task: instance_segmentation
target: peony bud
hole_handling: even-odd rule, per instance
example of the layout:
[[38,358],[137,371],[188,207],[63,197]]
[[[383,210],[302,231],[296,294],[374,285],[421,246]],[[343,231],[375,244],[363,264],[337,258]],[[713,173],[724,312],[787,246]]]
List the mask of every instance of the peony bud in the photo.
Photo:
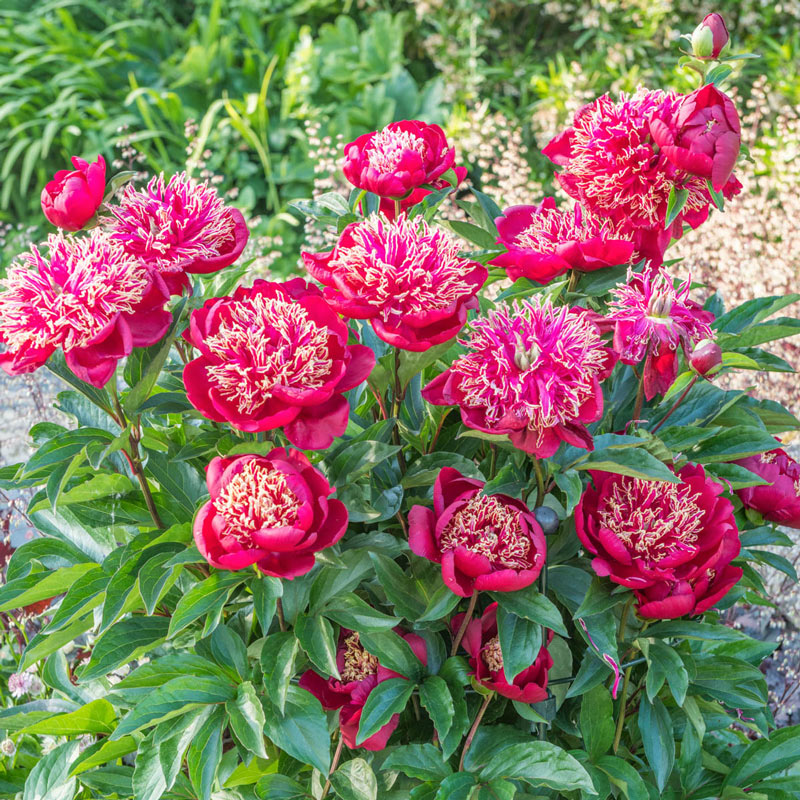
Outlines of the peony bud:
[[729,35],[723,18],[718,13],[712,13],[707,15],[694,31],[691,38],[692,49],[695,57],[704,60],[718,59],[729,43]]
[[91,164],[78,157],[72,157],[73,170],[60,170],[44,187],[41,194],[42,209],[47,219],[54,225],[67,231],[77,231],[84,227],[94,215],[101,204],[104,198],[106,165],[102,156],[98,156],[97,160]]
[[710,377],[719,372],[722,366],[722,351],[718,344],[710,339],[706,339],[699,342],[695,347],[689,359],[690,365],[695,372],[704,377]]
[[557,513],[552,508],[545,506],[540,506],[534,510],[534,515],[545,535],[550,535],[556,533],[559,527],[560,523]]

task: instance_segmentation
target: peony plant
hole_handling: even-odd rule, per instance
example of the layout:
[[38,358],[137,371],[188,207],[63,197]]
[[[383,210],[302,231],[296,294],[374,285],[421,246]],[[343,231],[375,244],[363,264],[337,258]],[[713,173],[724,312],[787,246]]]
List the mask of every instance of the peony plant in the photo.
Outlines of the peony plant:
[[297,206],[336,235],[329,251],[300,253],[298,273],[286,280],[247,280],[246,220],[209,186],[184,175],[154,177],[142,189],[113,178],[106,193],[103,158],[59,173],[41,194],[44,213],[61,231],[20,257],[0,287],[0,367],[13,376],[45,367],[67,384],[56,400],[66,422],[35,425],[30,459],[0,471],[2,486],[34,490],[27,513],[40,535],[7,554],[0,604],[15,669],[4,687],[1,791],[27,799],[124,798],[416,800],[797,798],[800,726],[775,729],[760,662],[775,649],[728,624],[734,604],[767,604],[760,569],[794,570],[774,548],[790,542],[777,526],[800,527],[800,467],[778,444],[800,421],[777,403],[728,387],[731,371],[792,371],[760,345],[800,331],[797,318],[770,319],[800,296],[762,297],[728,310],[713,287],[695,286],[667,249],[680,235],[705,236],[726,201],[736,202],[741,139],[737,107],[720,86],[730,71],[725,22],[710,14],[691,38],[700,87],[683,95],[661,87],[592,101],[543,149],[567,198],[539,197],[510,208],[464,182],[466,172],[440,126],[405,119],[346,145],[341,165],[352,192]]

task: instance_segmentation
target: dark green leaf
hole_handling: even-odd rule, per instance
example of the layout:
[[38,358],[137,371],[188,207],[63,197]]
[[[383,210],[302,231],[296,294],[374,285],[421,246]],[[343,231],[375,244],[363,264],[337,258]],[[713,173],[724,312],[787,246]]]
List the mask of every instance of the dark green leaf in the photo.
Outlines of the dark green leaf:
[[543,630],[542,626],[524,618],[519,617],[502,607],[497,608],[497,620],[498,634],[502,655],[504,673],[507,681],[511,683],[518,674],[532,665],[537,657],[543,641]]
[[336,660],[336,652],[337,644],[331,624],[322,616],[301,616],[295,622],[295,633],[302,647],[315,667],[324,675],[340,678]]
[[268,758],[264,743],[264,737],[265,713],[252,684],[248,681],[240,684],[237,688],[236,698],[228,701],[225,706],[228,715],[230,726],[239,742],[249,751],[262,758]]
[[534,584],[524,589],[511,592],[498,592],[490,594],[504,610],[522,618],[546,627],[563,636],[569,636],[560,613],[553,603],[538,591]]
[[669,468],[643,448],[629,448],[623,449],[609,448],[601,450],[595,450],[574,466],[579,470],[598,470],[648,480],[657,480],[671,482],[680,481]]
[[360,633],[360,642],[368,652],[376,656],[383,666],[409,678],[416,681],[422,675],[422,665],[407,642],[399,635],[391,630],[385,630]]
[[327,606],[324,613],[329,618],[346,628],[361,632],[375,632],[391,630],[401,622],[399,618],[387,615],[373,608],[355,594],[347,594],[337,598]]
[[410,777],[425,781],[439,781],[451,773],[451,769],[444,758],[442,752],[431,743],[405,745],[393,748],[390,754],[383,764],[383,770],[396,770]]
[[440,739],[445,738],[451,729],[455,713],[454,703],[448,685],[444,679],[436,675],[431,675],[422,682],[419,687],[420,702],[429,714]]
[[105,675],[137,658],[144,653],[149,651],[166,638],[170,620],[165,617],[154,617],[132,616],[116,623],[98,638],[92,650],[91,658],[79,676],[82,683]]
[[608,690],[600,684],[584,694],[582,698],[580,716],[580,728],[584,741],[585,747],[591,760],[595,762],[609,750],[614,738],[615,728],[612,699]]
[[342,764],[330,777],[332,787],[342,800],[377,800],[378,794],[378,783],[372,768],[364,759],[355,758]]
[[378,684],[369,694],[362,711],[356,743],[360,744],[373,735],[388,722],[394,714],[402,712],[416,687],[413,682],[400,678],[392,678]]
[[663,704],[658,698],[654,698],[652,702],[643,697],[640,703],[638,717],[638,726],[641,734],[645,754],[655,777],[659,791],[663,791],[672,771],[675,757],[675,746],[671,719],[669,713]]
[[220,571],[212,573],[209,577],[192,587],[180,600],[171,619],[169,631],[169,639],[193,622],[224,605],[234,588],[246,579],[246,575],[241,572],[226,572]]

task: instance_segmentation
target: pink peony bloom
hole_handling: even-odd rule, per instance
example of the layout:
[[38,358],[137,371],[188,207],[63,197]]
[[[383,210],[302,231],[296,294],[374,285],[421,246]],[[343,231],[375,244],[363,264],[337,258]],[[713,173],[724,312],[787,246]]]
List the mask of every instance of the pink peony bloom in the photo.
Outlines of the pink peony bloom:
[[496,221],[499,237],[497,242],[508,250],[489,263],[506,268],[511,281],[523,277],[544,284],[571,269],[587,272],[628,263],[633,255],[633,245],[630,234],[625,233],[609,220],[596,217],[582,209],[579,203],[570,212],[557,209],[554,197],[546,197],[539,206],[515,206],[508,209]]
[[[391,678],[407,678],[381,665],[376,657],[368,652],[360,642],[359,634],[341,628],[336,656],[337,666],[341,679],[322,677],[313,670],[307,670],[300,678],[299,685],[315,696],[326,710],[340,709],[339,722],[344,743],[352,750],[358,747],[373,751],[380,751],[385,748],[391,735],[397,727],[400,715],[395,713],[385,725],[358,746],[356,741],[363,708],[370,693],[378,684]],[[399,632],[422,664],[427,666],[427,647],[424,639],[417,634]]]
[[508,434],[516,447],[540,457],[552,456],[562,442],[592,450],[592,438],[585,426],[602,416],[603,398],[600,382],[610,375],[616,357],[604,344],[592,313],[580,308],[554,307],[551,302],[535,298],[514,304],[513,308],[498,308],[471,323],[472,332],[465,344],[470,350],[424,388],[421,395],[435,405],[459,405],[463,423],[468,427],[493,434]]
[[700,341],[715,338],[710,325],[715,316],[689,298],[691,278],[675,288],[672,278],[662,268],[651,274],[629,274],[627,284],[620,285],[611,291],[615,298],[609,305],[608,320],[614,324],[614,347],[622,363],[635,365],[646,359],[644,370],[644,383],[645,397],[649,400],[657,394],[664,394],[677,378],[679,347],[688,357],[692,347]]
[[[516,676],[511,684],[505,676],[496,618],[498,605],[496,601],[488,606],[481,617],[471,620],[467,627],[462,643],[463,647],[470,656],[469,663],[472,675],[484,687],[512,700],[528,704],[536,703],[547,699],[548,693],[547,689],[549,672],[554,662],[547,648],[542,646],[532,664]],[[465,615],[460,614],[453,618],[451,625],[453,631],[458,631]],[[553,632],[548,630],[548,643],[553,639]]]
[[115,219],[110,226],[112,237],[121,243],[126,251],[161,274],[173,294],[180,294],[189,284],[187,273],[212,273],[230,265],[239,257],[247,242],[249,234],[244,218],[238,209],[226,205],[213,188],[195,181],[183,173],[173,176],[166,184],[163,175],[151,179],[145,190],[137,190],[129,185],[123,190],[119,204],[109,208]]
[[35,371],[59,348],[63,349],[67,365],[79,379],[98,387],[103,387],[113,373],[119,360],[129,355],[134,347],[153,345],[164,335],[173,318],[164,307],[170,296],[162,280],[125,252],[103,232],[95,229],[91,236],[65,238],[62,234],[48,236],[48,257],[35,246],[9,269],[7,277],[0,284],[0,341],[7,347],[0,357],[0,365],[8,374],[15,375]]
[[732,100],[712,84],[707,84],[688,95],[682,97],[672,118],[665,120],[653,118],[650,125],[651,132],[656,143],[671,162],[680,169],[690,174],[711,180],[714,190],[719,192],[728,184],[739,154],[741,143],[741,131],[738,113]]
[[346,178],[355,186],[385,198],[402,199],[423,185],[430,185],[440,189],[436,181],[454,165],[455,151],[448,144],[444,133],[438,125],[416,121],[406,120],[392,123],[380,131],[364,134],[346,146],[343,170]]
[[[659,264],[671,238],[681,238],[684,222],[696,229],[708,216],[711,199],[703,178],[678,169],[658,146],[651,133],[653,120],[661,120],[672,130],[681,99],[672,93],[641,89],[632,95],[622,95],[617,103],[605,94],[576,113],[571,127],[557,136],[542,151],[556,164],[565,168],[556,176],[563,189],[593,214],[635,228],[635,251]],[[670,191],[688,190],[688,197],[683,209],[668,230],[664,230]],[[727,198],[736,194],[741,187],[732,177],[722,190]]]
[[409,514],[409,546],[414,553],[441,565],[444,583],[456,594],[466,597],[477,591],[513,591],[524,588],[535,582],[545,563],[546,546],[544,534],[534,515],[523,502],[502,494],[482,495],[483,482],[466,478],[455,469],[445,467],[439,472],[434,485],[434,509],[414,505]]
[[636,478],[603,472],[592,472],[593,487],[588,486],[576,509],[575,520],[578,537],[588,552],[593,555],[592,566],[597,574],[634,590],[640,616],[653,619],[671,619],[690,614],[699,614],[715,605],[742,577],[742,570],[730,565],[740,552],[739,534],[730,501],[722,497],[723,487],[707,477],[702,466],[688,464],[676,473],[682,482],[646,481]]
[[71,158],[74,170],[59,170],[43,189],[41,195],[41,206],[46,218],[54,225],[67,231],[75,231],[84,227],[95,214],[104,200],[106,164],[101,154],[95,162],[90,163],[78,157]]
[[459,256],[459,245],[442,230],[429,227],[423,220],[402,218],[391,221],[374,215],[364,221],[347,225],[333,251],[321,254],[302,253],[308,272],[326,287],[325,297],[334,308],[346,317],[370,320],[379,338],[400,349],[422,351],[455,337],[466,322],[468,310],[478,308],[477,293],[489,275],[485,266]]
[[745,507],[760,512],[766,520],[800,530],[800,464],[783,450],[779,448],[774,450],[745,458],[734,462],[768,481],[768,485],[762,485],[740,489],[737,493]]
[[343,502],[329,497],[334,491],[322,474],[298,451],[275,448],[264,457],[253,455],[212,459],[206,470],[210,500],[197,512],[193,527],[195,543],[203,556],[211,565],[220,569],[237,570],[255,565],[263,574],[289,579],[305,574],[313,568],[317,552],[334,544],[344,535],[348,522],[348,514]]
[[291,443],[304,449],[324,449],[346,430],[350,407],[343,393],[366,380],[376,361],[371,350],[362,344],[348,345],[348,327],[322,297],[320,289],[298,278],[282,283],[257,280],[251,288],[239,287],[232,296],[207,300],[202,308],[193,311],[185,337],[200,353],[184,367],[184,380],[190,402],[208,418],[219,422],[226,421],[238,429],[251,432],[271,430],[282,426]]

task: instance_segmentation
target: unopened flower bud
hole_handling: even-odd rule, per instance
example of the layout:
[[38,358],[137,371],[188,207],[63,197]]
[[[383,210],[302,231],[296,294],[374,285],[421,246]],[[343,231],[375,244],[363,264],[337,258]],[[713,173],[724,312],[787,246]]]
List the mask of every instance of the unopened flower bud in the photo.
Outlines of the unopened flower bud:
[[552,508],[545,506],[540,506],[534,510],[534,515],[542,530],[545,535],[552,535],[557,531],[560,523],[558,516]]
[[0,744],[0,751],[4,755],[10,757],[14,755],[16,751],[16,747],[14,741],[9,738],[5,738]]
[[704,60],[718,59],[729,43],[729,35],[723,18],[718,13],[712,13],[707,15],[694,31],[691,38],[692,49],[695,57]]
[[717,343],[709,339],[706,339],[699,342],[695,347],[689,359],[690,365],[695,372],[704,377],[710,377],[719,372],[722,367],[722,353],[721,349]]

